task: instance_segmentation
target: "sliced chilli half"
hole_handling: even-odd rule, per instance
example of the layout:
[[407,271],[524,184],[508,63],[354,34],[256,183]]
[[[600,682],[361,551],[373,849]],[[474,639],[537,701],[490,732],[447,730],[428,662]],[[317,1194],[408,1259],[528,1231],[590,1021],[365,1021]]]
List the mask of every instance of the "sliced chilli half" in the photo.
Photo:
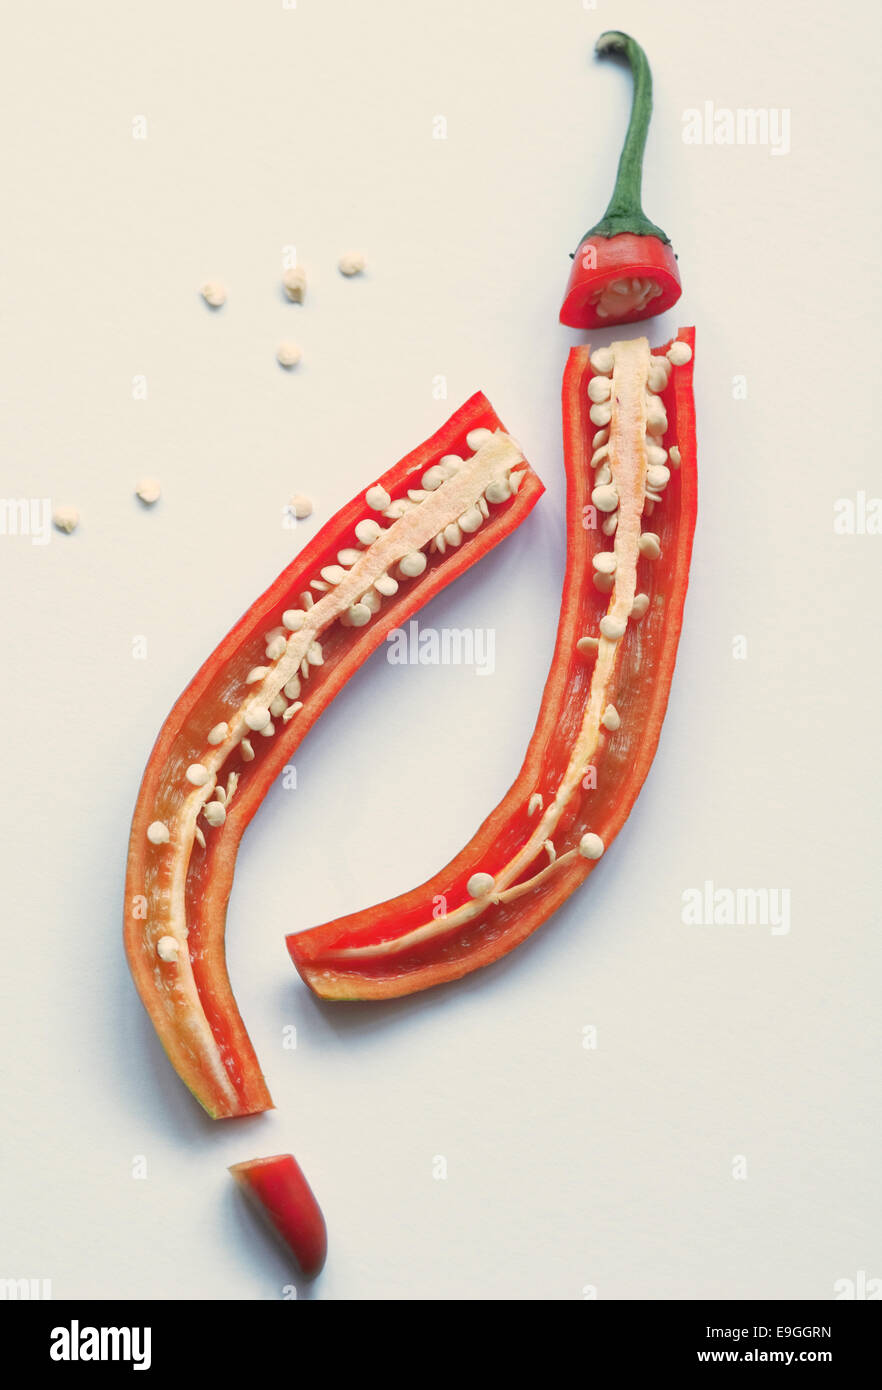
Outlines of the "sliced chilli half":
[[644,337],[592,351],[586,346],[571,350],[563,383],[568,555],[558,636],[535,730],[518,778],[463,851],[422,886],[370,908],[287,938],[290,953],[305,982],[323,999],[388,999],[460,977],[501,957],[531,934],[586,879],[627,818],[651,765],[666,709],[682,621],[696,512],[696,446],[692,381],[694,330],[681,328],[676,339],[653,353]]
[[383,638],[514,529],[530,511],[544,489],[482,394],[474,396],[434,435],[338,512],[232,629],[184,691],[161,730],[144,775],[131,830],[126,887],[125,944],[135,984],[174,1067],[210,1116],[227,1117],[264,1111],[273,1104],[232,992],[225,965],[224,926],[239,840],[268,789],[319,715]]

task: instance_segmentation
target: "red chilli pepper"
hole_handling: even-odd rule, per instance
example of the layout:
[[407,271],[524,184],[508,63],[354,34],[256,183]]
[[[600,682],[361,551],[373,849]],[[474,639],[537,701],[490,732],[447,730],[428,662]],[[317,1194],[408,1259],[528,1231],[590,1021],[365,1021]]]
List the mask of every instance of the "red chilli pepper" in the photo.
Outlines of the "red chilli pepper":
[[665,312],[681,297],[681,284],[676,258],[667,235],[643,214],[641,196],[643,157],[652,108],[652,78],[646,55],[638,43],[627,35],[613,30],[602,35],[596,45],[597,55],[624,54],[633,74],[634,86],[631,115],[612,197],[602,220],[586,233],[576,251],[559,321],[570,327],[588,329],[634,322]]
[[627,818],[651,765],[668,699],[683,614],[696,512],[696,461],[692,369],[693,329],[681,329],[677,340],[651,357],[645,337],[593,352],[586,345],[571,350],[563,383],[564,440],[567,481],[567,567],[556,646],[537,722],[520,775],[465,849],[429,881],[402,896],[288,938],[288,949],[303,979],[320,997],[337,1000],[386,998],[411,993],[458,977],[498,959],[530,935],[586,879]]
[[324,1218],[314,1195],[301,1169],[291,1154],[283,1154],[239,1163],[231,1166],[229,1172],[294,1254],[304,1276],[308,1279],[316,1277],[324,1265],[327,1252],[327,1233]]
[[172,1064],[208,1113],[215,1118],[258,1113],[273,1104],[231,990],[225,965],[224,927],[239,841],[266,792],[310,728],[352,674],[397,626],[510,533],[528,515],[544,488],[479,392],[428,440],[337,513],[228,634],[182,694],[162,728],[146,768],[132,824],[126,884],[125,943],[132,976]]

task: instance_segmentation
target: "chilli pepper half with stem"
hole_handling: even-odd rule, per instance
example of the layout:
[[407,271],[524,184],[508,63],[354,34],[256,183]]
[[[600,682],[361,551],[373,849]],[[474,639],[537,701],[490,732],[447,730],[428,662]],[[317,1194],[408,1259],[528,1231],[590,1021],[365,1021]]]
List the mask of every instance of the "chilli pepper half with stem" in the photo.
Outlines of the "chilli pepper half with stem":
[[352,674],[393,629],[512,531],[530,511],[544,489],[482,394],[477,393],[433,435],[333,517],[223,639],[178,700],[160,732],[145,771],[132,823],[127,870],[124,937],[130,967],[137,989],[174,1067],[209,1114],[215,1118],[257,1113],[273,1107],[266,1083],[233,996],[225,965],[224,927],[239,841],[263,797],[309,729]]
[[681,285],[676,257],[667,235],[643,214],[641,193],[644,150],[652,111],[652,77],[645,51],[633,38],[615,30],[600,36],[595,50],[600,57],[610,54],[623,54],[633,74],[632,110],[612,196],[603,218],[584,235],[575,254],[559,320],[569,327],[588,329],[634,322],[665,312],[681,297]]
[[521,771],[508,792],[463,850],[427,883],[381,904],[287,938],[289,951],[303,979],[317,995],[330,1000],[379,999],[405,995],[464,975],[505,955],[542,924],[590,874],[630,813],[654,757],[671,685],[685,600],[696,511],[696,447],[692,380],[694,331],[689,327],[653,355],[646,338],[615,342],[608,349],[572,348],[563,382],[564,451],[567,480],[567,565],[556,645],[536,725]]

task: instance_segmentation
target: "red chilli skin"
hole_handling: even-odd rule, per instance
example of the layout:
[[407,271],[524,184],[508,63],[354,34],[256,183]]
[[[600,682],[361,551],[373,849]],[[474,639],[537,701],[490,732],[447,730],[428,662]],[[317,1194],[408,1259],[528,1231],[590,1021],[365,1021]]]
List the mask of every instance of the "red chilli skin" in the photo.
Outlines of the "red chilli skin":
[[[433,903],[442,895],[451,913],[469,901],[465,883],[478,870],[494,874],[512,859],[531,834],[527,805],[533,791],[557,786],[583,713],[593,668],[577,653],[576,642],[583,633],[596,631],[608,599],[592,586],[592,557],[601,547],[600,529],[586,529],[583,518],[592,498],[591,440],[595,427],[588,419],[589,345],[571,349],[563,381],[564,456],[567,479],[567,562],[557,640],[536,725],[518,778],[466,847],[438,873],[417,888],[382,903],[287,938],[289,952],[304,981],[318,996],[331,1000],[380,999],[410,994],[457,978],[499,959],[541,926],[589,875],[597,862],[576,856],[514,900],[489,906],[480,917],[449,932],[385,956],[341,959],[339,951],[392,941],[433,919]],[[570,845],[590,830],[600,835],[607,849],[630,813],[654,757],[669,695],[683,615],[696,514],[696,448],[692,362],[675,368],[663,396],[669,423],[665,444],[679,446],[682,465],[672,473],[663,504],[653,513],[652,524],[661,541],[662,553],[642,582],[651,604],[641,623],[629,622],[615,682],[615,702],[623,720],[619,731],[604,734],[596,756],[597,785],[568,806],[558,826]],[[677,338],[694,349],[694,328],[679,329]],[[532,878],[542,864],[536,860],[516,881]],[[663,355],[670,343],[653,351]]]
[[[183,770],[206,750],[206,731],[228,716],[223,686],[263,660],[264,636],[324,566],[335,562],[338,549],[353,546],[355,524],[373,514],[365,504],[363,491],[336,514],[250,608],[217,647],[177,701],[159,733],[144,774],[132,822],[127,865],[124,934],[126,952],[135,984],[173,1066],[210,1116],[220,1118],[258,1113],[274,1106],[234,998],[226,970],[224,939],[226,912],[240,839],[267,791],[323,710],[386,636],[523,522],[545,489],[525,460],[524,476],[515,495],[493,509],[482,527],[444,555],[433,554],[423,574],[402,584],[367,627],[343,628],[338,621],[322,633],[324,664],[312,670],[302,710],[269,739],[253,738],[254,760],[241,766],[237,754],[229,763],[242,777],[220,833],[208,832],[205,851],[193,846],[186,875],[187,946],[198,1000],[220,1058],[221,1078],[213,1074],[196,1036],[193,1007],[180,989],[167,986],[167,970],[156,958],[156,924],[151,935],[151,917],[167,896],[175,867],[181,870],[172,845],[157,847],[147,842],[147,826],[162,817],[157,799],[168,783],[170,768]],[[503,428],[485,395],[477,392],[430,438],[376,480],[394,498],[419,485],[423,471],[442,456],[463,451],[470,430]]]
[[237,1183],[293,1253],[305,1278],[312,1279],[319,1274],[325,1263],[327,1252],[327,1232],[323,1214],[301,1169],[291,1153],[242,1162],[231,1166],[229,1170]]

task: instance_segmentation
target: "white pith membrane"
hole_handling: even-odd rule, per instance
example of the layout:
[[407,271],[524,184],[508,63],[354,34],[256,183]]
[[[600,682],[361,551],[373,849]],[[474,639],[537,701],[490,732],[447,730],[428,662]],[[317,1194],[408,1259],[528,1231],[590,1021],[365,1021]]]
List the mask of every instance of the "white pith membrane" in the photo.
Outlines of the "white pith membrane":
[[[643,529],[642,521],[662,499],[672,468],[680,467],[680,449],[664,447],[669,425],[660,393],[666,389],[672,370],[692,359],[688,343],[673,343],[666,357],[651,356],[647,338],[619,342],[590,356],[594,375],[588,384],[589,420],[598,427],[592,438],[593,506],[606,517],[599,529],[612,540],[610,548],[597,551],[592,558],[594,587],[610,596],[598,630],[579,639],[577,649],[595,664],[582,722],[563,775],[552,798],[536,789],[529,797],[527,814],[536,818],[532,832],[520,850],[493,876],[476,863],[466,886],[471,900],[398,937],[368,945],[326,949],[323,959],[356,960],[395,955],[467,925],[495,905],[509,902],[528,892],[578,857],[596,861],[605,852],[601,837],[588,831],[577,845],[558,853],[553,836],[566,806],[581,793],[582,780],[603,734],[619,730],[623,720],[609,696],[614,687],[619,645],[630,620],[640,621],[649,607],[648,595],[637,592],[638,567],[649,565],[661,554],[656,535]],[[523,883],[517,881],[544,851],[547,863]]]
[[[186,887],[194,841],[204,847],[206,835],[222,834],[227,811],[254,755],[253,740],[276,732],[275,720],[286,724],[308,699],[309,669],[324,662],[319,638],[333,625],[360,627],[369,623],[387,599],[426,570],[425,551],[459,547],[490,516],[490,507],[509,501],[516,494],[527,468],[519,447],[501,430],[474,429],[467,435],[467,456],[444,455],[421,474],[422,487],[407,489],[407,495],[393,500],[379,485],[367,490],[365,502],[378,518],[364,518],[356,525],[352,545],[339,550],[336,565],[325,565],[300,596],[301,608],[285,608],[282,624],[265,633],[265,664],[251,669],[243,678],[218,673],[220,700],[235,696],[239,706],[205,734],[205,746],[199,762],[185,766],[182,759],[171,760],[156,791],[157,804],[163,804],[170,788],[180,797],[173,815],[151,823],[146,834],[158,857],[172,852],[171,870],[161,909],[146,926],[155,955],[155,981],[160,992],[173,981],[178,1003],[187,998],[194,1006],[186,1016],[194,1050],[207,1059],[222,1090],[234,1101],[237,1097],[199,999],[187,949]],[[238,748],[244,766],[228,773],[223,786],[219,774]]]
[[650,277],[622,277],[608,283],[600,290],[591,295],[590,301],[594,306],[599,319],[609,318],[614,322],[636,311],[643,312],[651,300],[662,294],[662,287]]

